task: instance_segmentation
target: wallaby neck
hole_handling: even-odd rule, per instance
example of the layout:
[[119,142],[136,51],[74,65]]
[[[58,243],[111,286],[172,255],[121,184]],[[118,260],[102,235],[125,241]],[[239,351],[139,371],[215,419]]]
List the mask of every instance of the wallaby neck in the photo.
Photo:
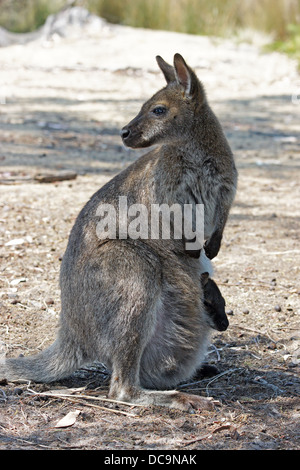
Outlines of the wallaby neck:
[[204,160],[209,156],[210,160],[219,157],[220,154],[227,155],[231,154],[230,148],[222,129],[221,125],[213,112],[207,104],[204,104],[194,117],[192,124],[189,128],[184,129],[182,135],[178,136],[178,138],[164,146],[166,151],[169,151],[176,155],[180,156],[184,161],[198,164]]
[[210,164],[216,165],[217,167],[225,165],[232,161],[232,153],[228,142],[221,126],[217,118],[209,106],[206,104],[201,107],[199,112],[195,115],[191,126],[183,132],[179,139],[165,145],[165,150],[182,159],[183,164],[194,166],[198,168],[209,159]]

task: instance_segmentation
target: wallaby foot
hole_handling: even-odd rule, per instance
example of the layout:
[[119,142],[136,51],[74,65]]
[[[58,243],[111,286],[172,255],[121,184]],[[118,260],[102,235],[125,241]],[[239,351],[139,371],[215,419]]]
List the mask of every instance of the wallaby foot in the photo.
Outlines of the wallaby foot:
[[219,402],[215,400],[211,397],[203,397],[192,394],[187,394],[180,392],[175,392],[173,399],[173,407],[193,414],[196,410],[200,412],[204,410],[212,411]]
[[160,391],[145,390],[137,387],[119,387],[119,393],[116,393],[113,386],[108,396],[117,400],[141,404],[147,406],[152,405],[178,409],[186,412],[193,413],[197,411],[209,410],[212,411],[218,402],[210,397],[203,397],[191,394],[188,394],[174,390]]

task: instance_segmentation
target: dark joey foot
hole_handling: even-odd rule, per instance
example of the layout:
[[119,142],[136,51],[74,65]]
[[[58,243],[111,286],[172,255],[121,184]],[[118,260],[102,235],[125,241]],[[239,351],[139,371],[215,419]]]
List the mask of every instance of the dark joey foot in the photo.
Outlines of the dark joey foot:
[[204,410],[213,411],[216,405],[220,405],[219,401],[215,400],[211,397],[203,397],[195,395],[178,392],[175,398],[175,407],[184,411],[191,413],[200,412]]

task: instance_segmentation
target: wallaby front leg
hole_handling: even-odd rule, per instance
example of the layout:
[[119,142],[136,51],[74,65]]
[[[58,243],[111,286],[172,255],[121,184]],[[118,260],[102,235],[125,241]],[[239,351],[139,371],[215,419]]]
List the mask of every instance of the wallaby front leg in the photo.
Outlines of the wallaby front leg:
[[224,230],[228,217],[229,213],[233,200],[235,194],[236,174],[234,174],[231,184],[227,183],[222,185],[219,189],[219,193],[217,198],[215,206],[216,208],[214,216],[214,230],[212,234],[209,239],[205,242],[204,246],[205,252],[208,258],[212,259],[217,256],[220,249]]
[[230,205],[226,199],[226,194],[224,191],[224,199],[218,198],[216,205],[216,210],[214,220],[215,218],[215,228],[212,234],[209,239],[205,241],[204,248],[207,258],[211,259],[215,258],[220,250],[223,233],[227,220],[229,212]]
[[215,258],[220,250],[223,232],[223,229],[222,231],[218,230],[217,229],[205,243],[204,246],[205,253],[208,258],[211,259]]

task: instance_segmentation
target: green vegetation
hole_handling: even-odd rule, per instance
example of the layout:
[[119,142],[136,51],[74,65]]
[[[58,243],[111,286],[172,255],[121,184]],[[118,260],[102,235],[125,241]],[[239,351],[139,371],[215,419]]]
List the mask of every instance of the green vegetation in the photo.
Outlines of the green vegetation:
[[35,30],[41,26],[49,15],[58,11],[62,8],[66,1],[63,0],[0,0],[0,26],[1,26],[13,32],[21,33]]
[[94,12],[111,22],[155,29],[163,29],[194,34],[207,34],[221,36],[233,34],[240,29],[249,28],[273,34],[278,39],[284,39],[289,24],[300,23],[300,0],[87,0],[83,2]]
[[[270,34],[273,40],[269,49],[281,51],[299,59],[300,52],[300,0],[73,0],[72,4],[86,7],[92,12],[106,19],[110,22],[138,27],[168,30],[193,34],[200,34],[230,37],[245,29],[251,29]],[[32,31],[42,25],[49,14],[56,12],[68,4],[68,0],[0,0],[0,25],[12,31],[19,32]]]
[[291,57],[297,60],[299,65],[300,70],[300,24],[289,24],[287,27],[287,32],[285,38],[281,40],[275,40],[274,42],[267,46],[266,50],[275,50],[287,54]]

